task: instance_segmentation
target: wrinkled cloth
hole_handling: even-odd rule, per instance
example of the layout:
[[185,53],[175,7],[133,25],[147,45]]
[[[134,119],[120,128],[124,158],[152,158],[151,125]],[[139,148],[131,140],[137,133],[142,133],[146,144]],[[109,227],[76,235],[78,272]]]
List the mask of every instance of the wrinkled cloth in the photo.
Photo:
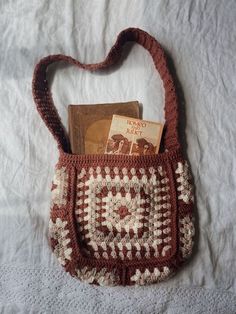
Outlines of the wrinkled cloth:
[[[73,1],[39,0],[32,1],[6,0],[0,3],[1,64],[0,75],[1,116],[0,121],[0,264],[0,313],[175,313],[236,313],[236,307],[236,227],[236,125],[235,101],[236,97],[236,4],[234,0],[223,1],[199,0],[178,1],[172,0]],[[102,62],[120,31],[128,27],[138,27],[150,33],[160,42],[170,57],[178,77],[182,96],[179,119],[181,140],[190,162],[195,185],[196,210],[196,241],[193,257],[173,278],[163,283],[142,287],[97,287],[82,283],[64,272],[51,251],[48,238],[48,227],[50,200],[50,190],[54,167],[58,157],[57,145],[36,110],[32,97],[31,85],[34,66],[43,56],[60,53],[69,55],[86,63]],[[121,65],[102,73],[92,73],[61,63],[51,66],[48,74],[55,104],[63,122],[67,126],[67,104],[115,102],[138,100],[142,105],[143,119],[164,122],[163,106],[164,96],[162,84],[149,54],[138,44],[127,45],[124,51],[125,55]]]

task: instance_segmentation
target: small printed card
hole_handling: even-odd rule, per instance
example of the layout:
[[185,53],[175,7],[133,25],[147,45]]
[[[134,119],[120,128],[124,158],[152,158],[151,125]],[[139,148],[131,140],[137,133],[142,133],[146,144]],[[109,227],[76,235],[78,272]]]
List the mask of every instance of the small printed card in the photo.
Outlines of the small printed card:
[[155,122],[131,118],[124,116],[117,115],[113,115],[105,151],[105,154],[115,154],[138,155],[150,155],[157,154],[159,150],[160,143],[163,129],[163,124]]

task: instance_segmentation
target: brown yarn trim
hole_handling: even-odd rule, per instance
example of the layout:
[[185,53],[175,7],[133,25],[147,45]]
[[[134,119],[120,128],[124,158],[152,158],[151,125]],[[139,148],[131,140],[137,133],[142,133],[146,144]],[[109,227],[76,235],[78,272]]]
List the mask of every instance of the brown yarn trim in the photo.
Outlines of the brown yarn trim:
[[[48,66],[54,62],[63,61],[73,64],[80,68],[91,71],[102,69],[113,65],[121,57],[122,49],[126,42],[133,41],[141,45],[148,50],[152,57],[156,68],[159,73],[162,80],[165,91],[165,118],[166,120],[164,138],[164,145],[167,150],[174,150],[180,147],[178,136],[178,108],[176,90],[172,77],[168,69],[165,53],[157,40],[146,32],[138,28],[128,28],[119,33],[115,43],[110,50],[105,60],[99,63],[89,64],[82,63],[72,57],[60,54],[50,55],[41,59],[35,67],[33,76],[32,89],[33,97],[38,111],[43,120],[57,142],[59,150],[66,153],[71,153],[68,136],[66,130],[61,121],[61,119],[55,106],[53,101],[52,94],[50,90],[46,75]],[[102,155],[98,155],[102,158]]]
[[177,162],[182,155],[181,147],[177,149],[153,155],[142,155],[138,156],[134,155],[111,155],[105,154],[101,155],[97,154],[93,154],[79,155],[66,153],[61,150],[59,152],[59,159],[58,164],[61,166],[83,166],[89,165],[93,166],[95,164],[100,166],[104,166],[108,164],[111,166],[124,165],[133,165],[137,166],[146,165],[153,165],[153,163],[167,163],[176,160]]

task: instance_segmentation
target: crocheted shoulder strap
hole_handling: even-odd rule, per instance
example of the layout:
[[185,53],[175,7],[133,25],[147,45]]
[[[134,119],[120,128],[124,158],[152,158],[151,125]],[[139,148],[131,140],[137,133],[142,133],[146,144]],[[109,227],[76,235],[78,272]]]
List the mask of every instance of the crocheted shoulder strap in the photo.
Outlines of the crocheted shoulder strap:
[[99,63],[89,64],[84,64],[73,58],[62,54],[50,55],[41,59],[35,67],[33,76],[32,89],[33,97],[38,111],[45,123],[57,142],[59,150],[66,152],[70,152],[70,146],[68,136],[65,128],[62,123],[57,110],[54,104],[52,96],[46,76],[48,66],[54,62],[63,61],[76,65],[80,68],[92,71],[111,66],[120,58],[122,52],[122,48],[127,41],[134,41],[141,45],[148,50],[152,57],[156,68],[158,71],[163,82],[165,93],[165,123],[164,144],[166,149],[171,150],[179,148],[178,131],[178,108],[176,91],[172,77],[168,69],[165,55],[161,46],[156,39],[143,30],[136,28],[128,28],[120,32],[115,43],[110,50],[105,60]]

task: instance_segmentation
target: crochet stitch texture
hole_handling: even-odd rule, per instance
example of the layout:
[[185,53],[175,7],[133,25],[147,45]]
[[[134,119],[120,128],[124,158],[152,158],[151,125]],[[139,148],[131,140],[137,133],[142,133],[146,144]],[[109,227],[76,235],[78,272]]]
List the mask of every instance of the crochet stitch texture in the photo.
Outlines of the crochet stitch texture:
[[[159,43],[151,36],[143,30],[135,28],[129,28],[122,31],[104,61],[96,64],[83,64],[68,56],[60,55],[51,55],[42,59],[35,67],[32,85],[34,99],[39,113],[57,142],[59,151],[59,159],[55,167],[55,174],[52,182],[49,229],[52,248],[60,263],[71,275],[87,283],[103,285],[143,285],[158,282],[166,279],[173,275],[176,271],[192,253],[194,231],[193,216],[193,206],[194,202],[192,180],[188,163],[183,157],[178,137],[178,106],[175,86],[167,66],[165,54]],[[113,65],[121,55],[122,48],[127,41],[135,41],[148,50],[162,79],[165,90],[165,116],[166,122],[164,136],[164,145],[165,151],[156,155],[135,156],[119,155],[75,155],[71,153],[68,137],[54,104],[46,76],[47,67],[53,62],[64,61],[89,71],[101,69]]]

